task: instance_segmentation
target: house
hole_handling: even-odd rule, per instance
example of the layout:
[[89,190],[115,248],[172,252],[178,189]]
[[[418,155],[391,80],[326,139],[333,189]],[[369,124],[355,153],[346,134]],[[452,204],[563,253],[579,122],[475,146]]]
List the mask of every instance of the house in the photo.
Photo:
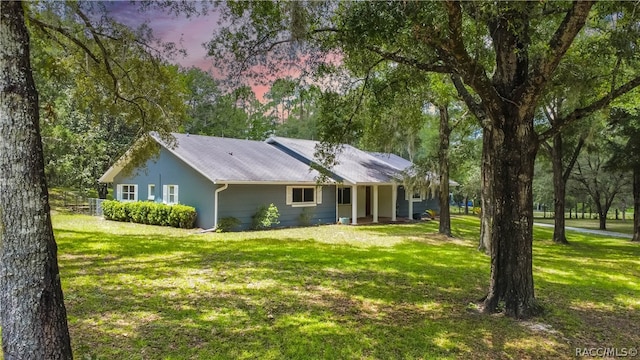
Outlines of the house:
[[[146,200],[174,204],[179,203],[195,207],[198,215],[196,226],[203,228],[216,228],[220,219],[231,217],[238,219],[243,230],[249,228],[254,214],[263,206],[273,203],[279,209],[281,226],[297,226],[303,224],[321,224],[334,223],[340,218],[349,218],[353,225],[364,218],[375,223],[382,219],[395,221],[400,217],[410,217],[427,209],[438,210],[438,202],[423,192],[407,194],[398,181],[399,175],[412,163],[395,155],[368,153],[344,144],[337,158],[339,164],[328,170],[328,178],[321,177],[314,155],[317,141],[272,137],[265,141],[257,141],[173,133],[176,146],[169,146],[157,136],[151,136],[160,145],[160,153],[156,158],[147,160],[146,165],[129,174],[123,171],[127,161],[126,155],[110,168],[98,181],[113,184],[115,198],[122,201]],[[320,178],[327,179],[318,184]]]

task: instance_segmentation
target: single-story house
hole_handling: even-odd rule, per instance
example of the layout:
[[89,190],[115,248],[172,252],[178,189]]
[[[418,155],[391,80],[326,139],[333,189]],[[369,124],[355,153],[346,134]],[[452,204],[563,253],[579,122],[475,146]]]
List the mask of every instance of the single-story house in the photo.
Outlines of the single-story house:
[[398,217],[408,218],[427,209],[438,210],[438,201],[421,190],[407,195],[398,178],[402,172],[411,166],[411,162],[395,155],[366,152],[345,144],[337,157],[338,164],[327,171],[328,177],[321,177],[314,156],[317,141],[274,137],[261,141],[246,140],[174,133],[175,146],[168,145],[156,135],[151,136],[161,146],[159,155],[147,161],[145,165],[131,172],[122,172],[127,162],[126,155],[113,165],[98,181],[113,184],[115,198],[121,201],[147,200],[172,204],[183,204],[195,207],[197,214],[196,225],[204,229],[216,228],[220,219],[231,217],[239,219],[241,229],[248,229],[257,210],[272,203],[279,209],[281,226],[297,226],[303,224],[320,224],[335,223],[340,218],[349,218],[353,225],[364,218],[375,223],[382,219],[396,221]]

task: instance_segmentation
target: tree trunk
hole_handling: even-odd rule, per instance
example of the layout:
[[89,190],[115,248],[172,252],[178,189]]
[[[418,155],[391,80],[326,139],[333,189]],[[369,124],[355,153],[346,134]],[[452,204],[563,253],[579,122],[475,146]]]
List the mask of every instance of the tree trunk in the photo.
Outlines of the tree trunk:
[[599,220],[599,229],[602,230],[606,230],[606,219],[608,211],[608,209],[605,210],[601,204],[600,201],[599,197],[593,200],[595,201]]
[[439,228],[439,233],[449,237],[452,235],[451,230],[450,208],[449,195],[449,159],[448,154],[450,133],[448,107],[446,106],[439,106],[440,120],[440,126],[439,128],[440,136],[438,156],[439,160],[439,176],[440,186],[439,203],[440,207]]
[[464,209],[465,207],[464,213],[465,215],[469,215],[469,208],[468,204],[469,200],[468,196],[465,196],[464,199]]
[[492,133],[492,140],[489,149],[493,171],[492,177],[493,213],[493,220],[491,228],[491,277],[489,291],[484,303],[484,311],[489,313],[497,311],[499,303],[504,302],[505,315],[518,318],[526,318],[538,314],[541,309],[535,299],[532,269],[533,213],[533,202],[532,185],[535,158],[537,150],[532,118],[518,118],[518,110],[514,108],[505,112],[504,118],[494,122]]
[[640,242],[640,166],[636,166],[633,170],[633,187],[634,209],[634,233],[632,241]]
[[486,129],[483,132],[482,164],[481,165],[482,180],[481,193],[481,224],[479,245],[477,250],[484,252],[489,255],[491,252],[491,242],[492,232],[491,227],[493,215],[492,187],[491,154],[489,148],[491,145],[491,132]]
[[565,207],[566,182],[563,176],[564,171],[562,162],[563,150],[562,138],[561,134],[558,134],[553,137],[553,147],[551,147],[551,156],[554,190],[554,227],[553,242],[561,244],[568,244],[565,232],[565,217],[564,219]]
[[97,186],[98,198],[101,199],[106,199],[108,194],[108,188],[107,184],[103,183],[98,183]]
[[71,359],[72,355],[57,261],[57,251],[50,218],[47,189],[45,181],[43,156],[39,130],[38,98],[30,67],[29,36],[25,25],[24,12],[21,2],[3,2],[0,26],[0,169],[0,269],[0,323],[2,329],[2,346],[4,359]]

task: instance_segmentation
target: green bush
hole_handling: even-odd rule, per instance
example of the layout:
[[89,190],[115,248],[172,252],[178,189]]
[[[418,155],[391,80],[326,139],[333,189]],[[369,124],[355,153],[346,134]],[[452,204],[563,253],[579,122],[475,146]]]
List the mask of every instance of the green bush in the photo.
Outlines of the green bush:
[[126,203],[129,210],[130,221],[137,223],[148,224],[148,215],[150,208],[151,202],[135,202],[133,203]]
[[273,225],[279,224],[279,213],[277,207],[272,203],[268,206],[262,206],[256,213],[252,218],[252,229],[258,230],[270,228]]
[[113,209],[115,205],[118,202],[110,200],[106,200],[102,202],[102,209],[104,218],[108,220],[113,220]]
[[102,203],[103,213],[105,219],[119,221],[155,225],[179,227],[180,228],[193,228],[197,215],[194,207],[182,205],[169,205],[145,201],[131,202],[122,202],[107,200]]
[[196,217],[196,212],[194,208],[189,206],[181,205],[174,205],[170,207],[170,212],[168,217],[169,225],[174,227],[183,228],[193,228],[195,223]]
[[219,220],[216,230],[217,233],[233,231],[241,224],[240,220],[234,217],[226,217]]

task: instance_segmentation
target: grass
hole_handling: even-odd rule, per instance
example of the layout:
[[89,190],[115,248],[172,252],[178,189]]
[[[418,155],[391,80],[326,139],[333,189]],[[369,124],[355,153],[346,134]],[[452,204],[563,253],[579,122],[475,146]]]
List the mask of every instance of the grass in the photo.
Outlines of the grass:
[[223,234],[195,234],[184,230],[106,221],[90,216],[57,214],[53,217],[74,354],[76,358],[125,359],[337,359],[574,358],[576,348],[614,346],[627,348],[640,345],[640,246],[624,240],[572,234],[572,246],[558,246],[549,241],[553,229],[535,228],[534,269],[537,297],[548,311],[540,317],[524,323],[500,315],[479,315],[476,303],[488,286],[489,259],[475,250],[479,221],[472,217],[453,217],[455,240],[439,237],[436,222],[401,225],[358,226],[330,226]]
[[[607,219],[606,226],[608,231],[630,234],[634,233],[633,224],[633,213],[631,216],[624,220]],[[599,230],[599,219],[566,219],[565,221],[565,226],[597,230]],[[533,222],[541,223],[554,224],[554,218],[535,218]]]

